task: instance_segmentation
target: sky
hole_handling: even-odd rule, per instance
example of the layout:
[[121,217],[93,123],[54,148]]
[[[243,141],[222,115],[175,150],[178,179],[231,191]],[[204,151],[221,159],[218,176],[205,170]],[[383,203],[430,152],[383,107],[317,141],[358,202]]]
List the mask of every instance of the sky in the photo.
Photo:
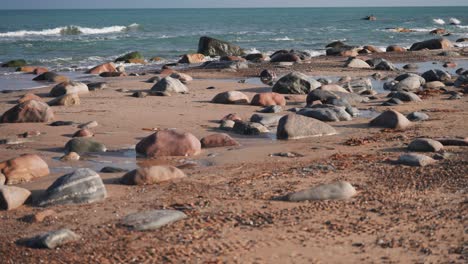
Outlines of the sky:
[[427,6],[468,6],[468,0],[441,0],[437,1],[431,0],[370,0],[358,0],[354,1],[346,0],[331,0],[327,1],[319,0],[320,1],[312,0],[172,0],[170,1],[164,0],[73,0],[0,0],[1,4],[0,9],[73,9],[78,8],[82,9],[105,8],[109,9],[116,8],[211,8],[234,7],[307,7],[324,6],[328,7],[351,6]]

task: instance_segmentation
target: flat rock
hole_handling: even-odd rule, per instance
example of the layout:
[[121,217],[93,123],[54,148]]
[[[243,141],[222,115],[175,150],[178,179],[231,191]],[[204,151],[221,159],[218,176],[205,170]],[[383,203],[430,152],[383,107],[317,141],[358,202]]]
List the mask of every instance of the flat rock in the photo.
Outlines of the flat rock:
[[39,201],[39,206],[46,206],[59,205],[72,204],[91,203],[101,201],[107,197],[107,192],[100,176],[93,170],[85,168],[80,168],[72,173],[59,177],[46,191],[45,196]]
[[346,112],[345,107],[341,107],[332,105],[316,105],[319,107],[309,108],[304,108],[297,112],[297,114],[317,119],[321,121],[329,122],[348,121],[353,120],[350,114]]
[[79,138],[74,138],[67,142],[64,148],[66,154],[70,153],[71,152],[75,152],[81,155],[81,154],[85,153],[102,152],[106,152],[107,150],[106,146],[103,144],[92,140],[88,138],[78,137]]
[[277,139],[298,139],[302,138],[322,136],[331,135],[337,134],[336,130],[331,126],[323,122],[313,118],[306,117],[301,115],[293,114],[289,114],[282,117],[279,122],[277,132]]
[[187,177],[182,171],[175,167],[171,166],[152,166],[150,167],[141,167],[135,170],[131,171],[124,175],[121,179],[121,183],[129,185],[150,185],[172,180],[183,178]]
[[257,114],[253,114],[250,119],[251,122],[259,123],[265,126],[277,126],[279,121],[282,117],[281,115],[273,115]]
[[418,166],[423,167],[434,163],[437,161],[429,157],[421,154],[417,154],[411,153],[409,154],[404,154],[400,156],[396,163],[399,164],[410,166]]
[[131,229],[140,231],[151,230],[157,229],[161,227],[183,219],[187,217],[183,212],[174,210],[153,210],[139,213],[131,214],[122,219],[121,224]]
[[310,201],[333,200],[344,200],[349,199],[357,193],[355,189],[351,184],[347,182],[342,181],[340,182],[320,185],[312,188],[294,193],[289,194],[285,196],[277,198],[279,200],[289,201],[291,202]]
[[370,126],[389,128],[403,130],[407,128],[411,125],[411,123],[405,116],[398,112],[394,110],[387,110],[369,122]]
[[239,144],[237,141],[227,134],[223,133],[215,133],[217,134],[212,134],[205,137],[200,140],[203,149],[204,148],[227,147],[228,146],[238,146]]
[[6,186],[0,185],[0,209],[5,210],[12,210],[17,208],[23,205],[28,198],[30,197],[31,193],[29,190],[23,188],[12,186]]
[[53,231],[38,235],[32,238],[24,239],[18,241],[19,244],[23,244],[29,247],[36,248],[43,248],[54,249],[68,243],[76,241],[80,239],[80,236],[76,234],[72,231],[68,229],[61,229],[59,230]]

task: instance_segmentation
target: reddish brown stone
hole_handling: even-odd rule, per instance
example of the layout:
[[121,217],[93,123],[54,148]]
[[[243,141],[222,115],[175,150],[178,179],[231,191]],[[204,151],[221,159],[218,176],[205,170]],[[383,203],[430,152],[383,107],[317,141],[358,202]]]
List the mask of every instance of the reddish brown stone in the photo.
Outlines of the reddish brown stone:
[[74,133],[72,137],[92,137],[94,136],[93,132],[87,129],[83,129],[79,130]]
[[187,132],[182,132],[175,130],[161,130],[147,137],[142,140],[136,145],[136,149],[137,153],[145,155],[147,157],[177,156],[190,156],[197,155],[201,153],[201,144],[199,140],[192,134]]
[[108,63],[106,63],[96,66],[93,68],[87,71],[86,73],[91,74],[100,74],[106,72],[115,72],[117,71],[114,63],[110,62]]
[[189,63],[187,64],[200,63],[205,62],[205,56],[202,54],[197,53],[195,54],[187,54],[183,55],[181,59],[180,58],[179,63]]
[[33,93],[26,93],[26,94],[21,97],[21,98],[16,101],[19,103],[23,103],[30,100],[34,100],[38,101],[43,102],[43,99],[42,98],[38,96]]
[[262,93],[256,94],[253,98],[251,102],[252,105],[261,106],[267,106],[276,105],[285,106],[286,104],[286,100],[284,96],[280,94],[272,92],[265,92],[267,93]]
[[46,103],[34,100],[31,100],[18,104],[4,113],[0,119],[0,122],[5,123],[17,123],[40,122],[51,122],[54,118],[54,114],[51,108]]
[[406,52],[406,49],[402,47],[395,45],[390,45],[392,46],[388,46],[386,50],[386,52]]
[[26,154],[0,163],[0,171],[5,175],[6,179],[6,184],[15,184],[23,182],[27,182],[37,178],[49,175],[49,168],[46,162],[37,155],[33,154]]
[[223,133],[215,133],[217,134],[212,134],[201,139],[201,143],[203,148],[211,148],[220,147],[235,146],[239,145],[239,143],[227,134]]

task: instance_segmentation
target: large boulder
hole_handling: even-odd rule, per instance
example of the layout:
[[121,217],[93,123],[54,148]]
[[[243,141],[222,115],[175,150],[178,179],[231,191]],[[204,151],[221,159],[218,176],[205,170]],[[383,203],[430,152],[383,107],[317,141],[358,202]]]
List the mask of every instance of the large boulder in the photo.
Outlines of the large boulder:
[[2,64],[1,66],[4,67],[21,67],[26,65],[27,64],[25,60],[21,59],[17,59],[19,60],[11,60]]
[[98,65],[85,72],[89,74],[94,74],[98,75],[102,73],[109,72],[117,72],[117,70],[115,64],[111,62],[107,63],[106,63]]
[[285,106],[286,104],[286,100],[283,95],[277,93],[271,92],[265,92],[267,93],[262,93],[256,94],[253,98],[251,102],[251,105],[262,106],[269,106],[276,105]]
[[54,82],[58,83],[65,82],[69,81],[69,78],[65,76],[52,72],[46,72],[39,75],[32,80],[37,81],[43,81]]
[[273,87],[271,91],[282,94],[307,94],[311,91],[321,86],[322,84],[310,77],[302,73],[298,72],[291,72],[278,80]]
[[10,185],[24,182],[28,182],[34,179],[46,176],[50,174],[49,168],[46,162],[37,155],[33,154],[26,154],[0,163],[0,173],[4,175],[6,179],[5,183]]
[[19,104],[8,110],[1,116],[0,121],[2,123],[32,123],[49,122],[54,119],[54,113],[52,109],[46,103],[34,100],[30,100]]
[[372,120],[370,122],[370,126],[380,127],[387,128],[398,129],[403,130],[407,128],[411,125],[411,123],[405,116],[398,112],[394,110],[387,110]]
[[144,57],[138,52],[137,51],[129,53],[117,58],[115,61],[115,62],[119,62],[124,61],[122,62],[130,63],[132,59],[133,60],[137,60],[136,59],[140,60],[144,60]]
[[183,178],[187,177],[182,171],[175,167],[171,166],[151,166],[149,167],[141,167],[135,170],[129,172],[122,177],[121,183],[129,185],[150,185],[172,180]]
[[223,104],[247,104],[251,101],[250,100],[244,93],[237,91],[230,91],[226,92],[223,92],[216,95],[211,101],[212,103]]
[[179,61],[177,62],[182,63],[192,64],[197,63],[201,63],[205,62],[205,57],[204,55],[199,53],[194,53],[196,54],[187,54],[183,55]]
[[277,198],[277,200],[281,200],[295,202],[306,201],[329,200],[343,200],[348,199],[354,196],[357,192],[351,184],[347,182],[342,181],[337,183],[325,184],[321,185],[305,190],[289,194],[285,196]]
[[234,146],[238,146],[239,144],[237,141],[227,134],[223,133],[215,133],[217,134],[213,134],[206,136],[200,140],[202,148],[212,148],[221,147]]
[[301,115],[294,114],[290,114],[281,118],[278,125],[277,134],[277,139],[298,139],[302,138],[322,136],[338,134],[335,129],[329,125],[323,122],[313,118],[306,117]]
[[92,203],[103,200],[107,197],[107,192],[104,184],[99,174],[92,170],[87,168],[80,168],[73,172],[60,177],[47,189],[45,194],[39,202],[39,206],[46,206],[70,204]]
[[136,152],[143,155],[147,157],[179,156],[192,156],[197,155],[201,153],[201,144],[199,140],[192,134],[187,132],[182,132],[175,130],[160,130],[149,136],[141,140],[136,146]]
[[151,89],[152,92],[156,92],[175,93],[188,93],[189,91],[187,87],[180,81],[177,79],[167,76],[156,83]]
[[23,205],[28,198],[30,197],[31,193],[29,190],[23,188],[12,186],[0,186],[0,209],[5,210],[12,210],[17,208]]
[[56,97],[61,96],[67,94],[84,94],[89,93],[89,90],[87,85],[83,83],[79,82],[71,81],[66,81],[68,82],[63,82],[58,84],[54,86],[50,92],[49,91],[50,96]]
[[240,48],[240,47],[224,41],[205,36],[200,38],[198,48],[198,53],[202,54],[206,56],[241,56],[245,54],[244,50]]
[[449,49],[453,47],[453,44],[447,39],[443,38],[439,38],[437,39],[433,39],[415,43],[410,47],[411,52],[412,51],[416,51],[426,49],[432,50],[437,49]]
[[67,142],[64,148],[66,154],[70,153],[71,152],[75,152],[81,155],[82,153],[106,152],[107,150],[106,146],[103,144],[92,140],[87,138],[79,137],[78,138],[74,138]]

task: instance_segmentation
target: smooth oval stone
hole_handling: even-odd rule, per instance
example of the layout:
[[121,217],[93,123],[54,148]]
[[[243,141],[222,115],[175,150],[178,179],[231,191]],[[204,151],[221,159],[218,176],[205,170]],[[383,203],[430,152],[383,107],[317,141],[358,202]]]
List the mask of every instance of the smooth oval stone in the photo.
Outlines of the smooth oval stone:
[[59,229],[61,230],[51,231],[31,238],[19,240],[18,243],[23,244],[29,247],[36,248],[45,248],[54,249],[65,244],[75,241],[79,240],[80,236],[68,229]]
[[311,137],[323,136],[330,135],[334,135],[338,132],[331,126],[323,122],[313,118],[311,118],[296,114],[289,114],[282,117],[279,122],[277,132],[277,139],[297,139]]
[[413,112],[409,114],[408,113],[407,118],[411,121],[424,121],[429,119],[429,116],[427,114],[420,112]]
[[408,150],[412,151],[427,152],[436,152],[442,149],[443,149],[443,145],[439,142],[435,140],[424,138],[420,138],[412,141],[408,146]]
[[154,210],[150,211],[132,214],[128,215],[121,221],[122,225],[130,228],[131,229],[141,231],[158,229],[158,228],[183,219],[187,217],[183,212],[174,210]]
[[121,183],[129,185],[149,185],[177,179],[184,178],[186,177],[185,173],[179,169],[175,167],[171,166],[153,166],[149,167],[142,167],[135,170],[131,171],[124,175],[121,179]]
[[71,152],[75,152],[79,154],[97,152],[106,152],[107,150],[106,146],[103,144],[92,140],[88,138],[78,137],[79,138],[74,138],[67,142],[64,148],[65,148],[65,153],[67,154]]
[[419,166],[421,167],[429,165],[434,163],[437,161],[429,157],[424,155],[411,153],[409,154],[404,154],[400,156],[396,163],[399,164],[410,166]]

